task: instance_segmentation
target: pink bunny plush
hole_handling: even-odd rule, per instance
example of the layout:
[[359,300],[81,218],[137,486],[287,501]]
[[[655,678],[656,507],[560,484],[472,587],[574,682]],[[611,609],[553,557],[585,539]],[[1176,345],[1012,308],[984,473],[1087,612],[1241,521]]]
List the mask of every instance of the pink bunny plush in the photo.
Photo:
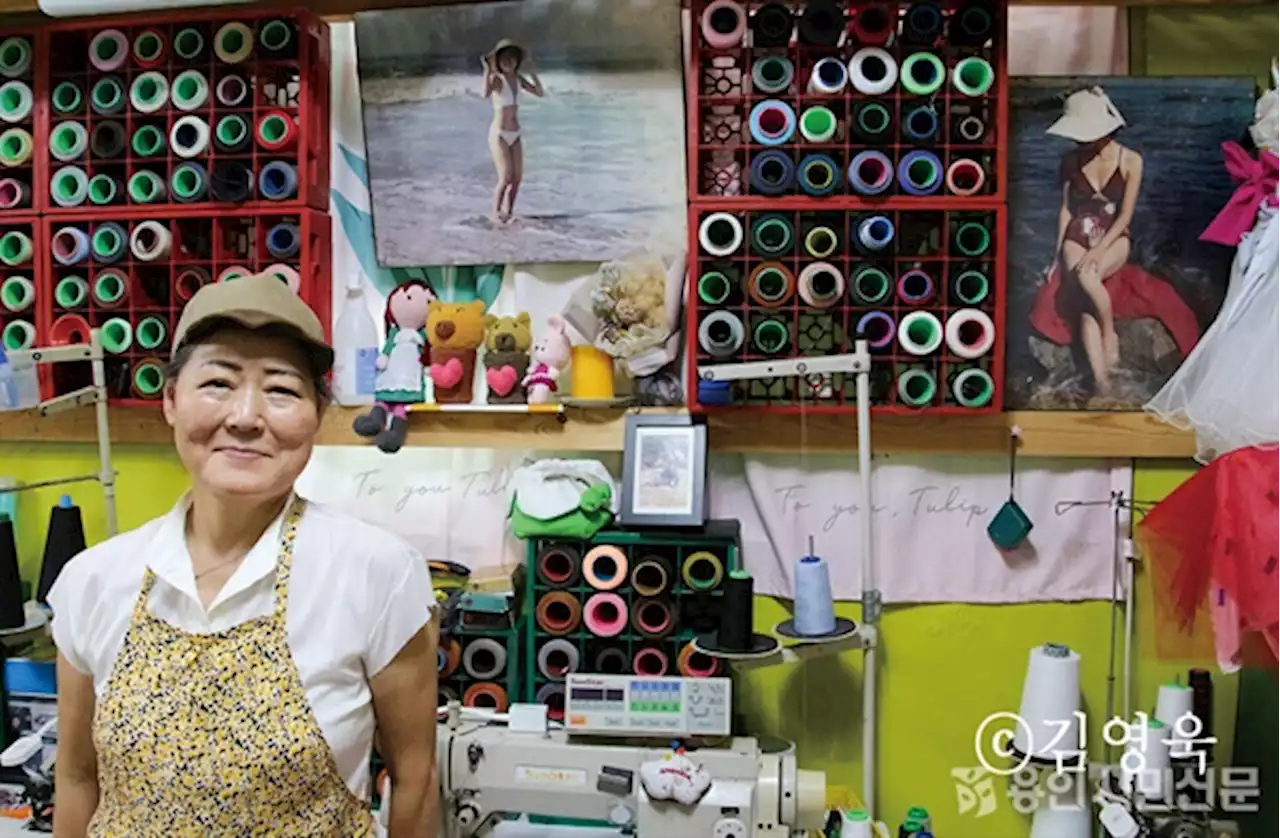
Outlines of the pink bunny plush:
[[571,359],[571,344],[566,332],[565,320],[556,314],[547,318],[547,331],[534,342],[531,352],[531,364],[522,382],[527,391],[527,403],[532,404],[543,404],[552,403],[557,400],[558,380]]

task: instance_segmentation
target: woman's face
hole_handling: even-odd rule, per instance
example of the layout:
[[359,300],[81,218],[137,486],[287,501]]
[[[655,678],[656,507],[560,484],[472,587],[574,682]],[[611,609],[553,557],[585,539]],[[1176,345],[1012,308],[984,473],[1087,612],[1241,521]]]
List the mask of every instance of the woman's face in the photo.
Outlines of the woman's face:
[[507,48],[500,51],[496,56],[499,69],[505,73],[513,73],[518,69],[520,62],[520,54],[516,49]]
[[248,497],[275,498],[288,492],[309,461],[323,409],[308,372],[307,357],[297,341],[240,328],[221,329],[193,348],[189,360],[165,390],[164,414],[174,431],[175,448],[194,482],[215,492]]

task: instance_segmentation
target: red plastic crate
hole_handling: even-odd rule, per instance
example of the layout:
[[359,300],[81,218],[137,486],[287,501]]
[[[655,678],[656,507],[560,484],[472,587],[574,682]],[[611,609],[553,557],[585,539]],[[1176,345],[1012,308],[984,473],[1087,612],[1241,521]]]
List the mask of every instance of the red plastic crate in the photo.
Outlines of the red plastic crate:
[[[46,252],[40,245],[41,240],[39,220],[36,216],[0,216],[0,343],[6,349],[20,349],[44,346],[47,341],[47,330],[40,278],[43,272]],[[49,365],[41,365],[38,370],[43,395],[48,396],[51,383]],[[23,251],[29,246],[31,251],[24,256]]]
[[[43,49],[41,35],[37,31],[0,29],[0,66],[8,68],[0,73],[0,96],[4,101],[4,110],[12,114],[15,119],[0,118],[0,142],[4,155],[0,162],[0,218],[29,215],[42,209],[42,190],[48,174],[41,143],[42,112],[47,101],[47,94],[40,68]],[[30,152],[14,166],[7,165],[2,161],[25,144],[29,144]],[[29,62],[25,69],[20,69],[23,45]]]
[[[151,394],[134,385],[141,365],[150,364],[148,376],[168,358],[172,334],[186,300],[203,282],[229,279],[232,274],[260,272],[282,264],[297,271],[297,291],[318,315],[328,334],[331,316],[331,278],[330,221],[328,215],[308,209],[289,211],[284,209],[248,212],[238,215],[193,212],[119,216],[98,221],[67,217],[46,217],[40,220],[41,241],[48,255],[37,286],[37,299],[50,344],[74,342],[87,327],[104,327],[115,318],[126,322],[132,335],[128,347],[108,354],[106,363],[109,395],[116,404],[155,404],[158,393]],[[291,258],[273,255],[266,244],[271,231],[282,223],[296,225],[299,250]],[[53,388],[58,395],[88,384],[88,365],[60,365],[54,373]],[[156,222],[171,238],[167,254],[155,259],[141,259],[163,234],[150,227],[151,235],[137,234],[138,250],[133,247],[136,230],[148,222]],[[109,258],[110,224],[120,225],[130,238],[118,260]],[[83,259],[69,259],[76,236],[68,230],[79,230],[90,238],[90,257]],[[144,329],[154,336],[157,326],[163,329],[163,338],[153,347],[142,346],[137,335]],[[77,278],[84,281],[89,295],[77,301],[75,292]],[[117,284],[123,288],[123,297],[114,301],[110,292]]]
[[[750,184],[753,164],[767,172],[779,172],[779,154],[796,172],[810,155],[823,155],[836,165],[832,192],[815,197],[795,183],[781,194],[816,209],[831,204],[842,208],[880,203],[889,198],[925,204],[944,198],[953,206],[987,204],[1005,197],[1006,181],[1008,84],[1004,37],[1006,14],[1004,0],[949,0],[920,4],[855,0],[843,0],[833,4],[842,16],[837,46],[814,46],[798,36],[810,3],[781,4],[775,0],[753,0],[733,4],[747,12],[748,23],[742,36],[728,45],[707,42],[703,21],[732,31],[734,9],[721,0],[691,0],[693,32],[686,77],[690,201],[747,202],[765,194]],[[847,82],[836,93],[810,90],[812,72],[822,59],[836,59],[849,76],[849,62],[863,47],[886,50],[899,80],[880,95],[860,92]],[[809,142],[796,126],[791,140],[773,146],[774,137],[785,136],[785,118],[778,124],[779,110],[769,109],[762,120],[764,144],[751,134],[752,110],[769,99],[782,104],[798,124],[809,107],[826,107],[835,117],[835,134]],[[934,153],[944,174],[937,192],[919,196],[903,191],[897,169],[912,150]],[[850,185],[849,168],[860,152],[881,151],[893,166],[892,182],[883,193],[862,195]],[[899,70],[912,53],[934,54],[946,69],[938,90],[919,96],[904,89]],[[988,92],[974,96],[961,94],[952,79],[956,64],[969,56],[987,61],[995,79]],[[762,8],[780,6],[795,10],[795,27],[786,42],[765,46],[755,23]],[[981,7],[991,17],[990,39],[975,45],[954,43],[950,38],[966,10]],[[937,38],[917,43],[908,42],[903,33],[916,7],[939,12],[943,28]],[[913,113],[922,108],[936,116],[937,130],[933,140],[911,140],[903,131]],[[959,160],[977,161],[985,175],[980,189],[964,179],[965,165],[957,168],[957,183],[967,195],[952,190],[945,175]],[[859,26],[888,22],[891,38],[865,38]],[[786,82],[787,71],[778,67],[790,67],[791,80],[775,92],[763,91],[757,81]],[[859,125],[873,126],[885,114],[890,122],[882,133],[869,133]],[[826,70],[840,71],[827,61]]]
[[[41,160],[48,174],[42,179],[44,210],[53,215],[92,217],[125,209],[142,213],[182,210],[271,209],[295,212],[300,206],[326,210],[329,200],[329,34],[326,22],[304,10],[270,11],[238,8],[232,11],[149,14],[52,23],[42,31],[40,74],[48,96],[40,118]],[[70,207],[58,203],[52,182],[63,167],[78,166],[89,179],[102,174],[114,184],[115,198],[96,206],[89,197]],[[295,167],[298,181],[295,197],[276,201],[264,198],[258,184],[262,169],[276,160]],[[246,59],[233,64],[221,59],[214,48],[220,29],[234,23],[244,23],[253,48]],[[121,33],[129,54],[118,69],[103,71],[89,61],[97,36],[111,30]],[[253,175],[253,195],[245,201],[216,200],[211,186],[216,175],[242,174],[245,166]],[[203,198],[178,200],[173,185],[174,173],[186,162],[203,167],[207,191]],[[142,170],[156,173],[167,189],[161,200],[143,201],[129,191],[131,178]],[[117,81],[125,101],[119,112],[103,113],[93,105],[95,87],[111,77]],[[276,126],[292,122],[293,139],[288,147],[272,150],[257,136],[264,120]],[[270,54],[261,42],[261,33],[278,21],[293,29],[290,47]],[[241,120],[249,129],[248,146],[220,145],[217,139],[223,120]],[[138,109],[130,97],[137,88],[140,104],[147,102],[148,83],[158,78],[146,73],[159,73],[170,90],[161,107]],[[186,111],[174,101],[175,87],[186,91],[201,78],[207,90],[203,103]],[[57,160],[53,153],[82,128],[89,138],[88,148],[71,159]],[[184,157],[175,152],[174,135],[198,150],[202,130],[210,136],[202,151]],[[143,154],[133,146],[137,137],[142,149],[157,130],[165,142],[158,154]],[[163,55],[150,61],[137,59],[137,50],[159,42]],[[244,83],[244,101],[218,97],[219,90],[234,93],[237,78]],[[177,49],[195,44],[194,33],[204,42],[199,54],[187,59]]]
[[[1003,406],[1006,226],[1004,209],[927,210],[910,203],[894,201],[873,210],[730,210],[743,229],[743,242],[724,257],[709,254],[700,244],[700,227],[717,209],[693,207],[689,214],[691,265],[686,352],[690,407],[700,411],[758,409],[773,411],[851,412],[856,409],[855,375],[837,374],[731,382],[731,405],[705,404],[699,397],[698,366],[844,354],[852,351],[854,339],[865,337],[872,345],[871,393],[874,410],[896,412],[978,413],[999,411]],[[928,312],[943,330],[941,345],[925,354],[910,354],[898,340],[898,327],[912,312]],[[868,254],[850,245],[850,238],[864,220],[880,216],[892,222],[898,247]],[[771,217],[787,223],[793,231],[792,244],[776,255],[761,255],[751,241],[758,222]],[[904,373],[915,368],[929,373],[936,391],[924,404],[908,404],[898,389]],[[959,228],[970,221],[981,224],[989,234],[989,246],[981,255],[966,255],[956,245]],[[964,310],[977,310],[982,316],[966,314],[956,323],[956,343],[962,348],[988,333],[992,345],[977,358],[962,357],[946,337],[946,326]],[[981,405],[965,406],[956,398],[956,377],[973,367],[987,374],[968,374],[961,384],[969,394],[980,383],[990,387],[989,398]],[[813,293],[823,288],[819,275],[832,270],[840,275],[845,288],[827,304]],[[755,336],[764,321],[780,323],[787,335],[777,349]],[[822,228],[834,234],[833,253],[818,260],[810,251],[822,252],[816,237],[809,247],[810,234]],[[973,300],[974,275],[959,279],[968,271],[986,277],[986,295],[966,303],[956,289],[959,281],[966,296]],[[873,293],[855,294],[852,288],[877,289],[876,274],[866,272],[880,270],[890,283],[885,299]],[[781,299],[773,301],[767,272],[772,266],[784,280]],[[811,306],[802,298],[799,288],[801,274],[812,265],[826,266],[811,269]],[[908,301],[927,287],[919,272],[924,273],[933,289],[930,297],[916,302]],[[736,328],[741,328],[741,345],[733,350]],[[717,287],[713,272],[726,280]],[[764,327],[765,339],[775,327]]]

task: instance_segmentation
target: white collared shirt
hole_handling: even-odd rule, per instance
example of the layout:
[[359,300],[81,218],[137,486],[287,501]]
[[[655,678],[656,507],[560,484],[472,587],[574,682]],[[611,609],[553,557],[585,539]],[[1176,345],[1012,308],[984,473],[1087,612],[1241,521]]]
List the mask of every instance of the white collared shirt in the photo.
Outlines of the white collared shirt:
[[[376,725],[368,680],[383,669],[429,620],[436,601],[424,557],[395,534],[323,505],[308,504],[296,536],[288,595],[287,638],[308,699],[341,773],[356,796],[369,799],[369,762]],[[52,634],[59,651],[75,669],[93,677],[96,694],[101,701],[129,626],[147,566],[158,576],[148,602],[152,614],[185,632],[205,634],[223,631],[273,611],[274,583],[283,513],[264,533],[206,610],[200,601],[185,537],[186,497],[168,514],[90,548],[66,565],[47,597],[53,611]]]

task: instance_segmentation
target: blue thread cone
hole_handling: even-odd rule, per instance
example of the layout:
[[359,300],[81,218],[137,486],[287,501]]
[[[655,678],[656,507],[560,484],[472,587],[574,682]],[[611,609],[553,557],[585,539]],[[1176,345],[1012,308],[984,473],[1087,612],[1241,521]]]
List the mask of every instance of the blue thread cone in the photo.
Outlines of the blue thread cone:
[[822,558],[810,555],[802,558],[797,562],[795,574],[795,605],[794,624],[796,632],[803,636],[818,636],[833,633],[836,627],[833,597],[828,566]]

